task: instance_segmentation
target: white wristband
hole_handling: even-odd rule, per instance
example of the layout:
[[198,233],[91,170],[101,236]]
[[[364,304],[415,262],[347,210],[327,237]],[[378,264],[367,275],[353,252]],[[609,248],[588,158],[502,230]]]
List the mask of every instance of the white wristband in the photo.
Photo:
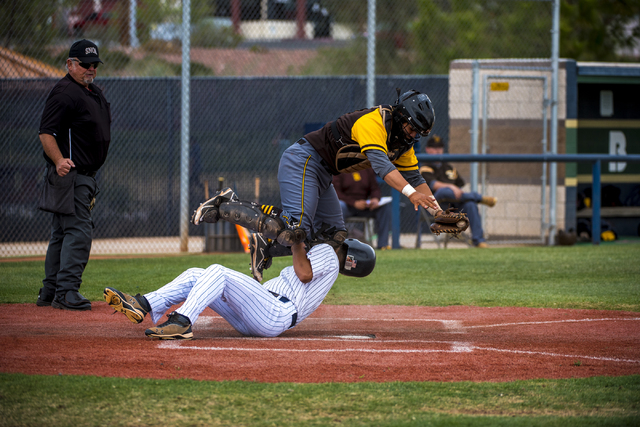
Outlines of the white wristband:
[[430,207],[426,209],[428,213],[435,217],[435,216],[437,212],[442,210],[438,205],[438,208],[436,209]]
[[407,184],[402,190],[402,194],[406,196],[406,197],[410,197],[412,194],[416,192],[415,188],[414,188],[409,184]]

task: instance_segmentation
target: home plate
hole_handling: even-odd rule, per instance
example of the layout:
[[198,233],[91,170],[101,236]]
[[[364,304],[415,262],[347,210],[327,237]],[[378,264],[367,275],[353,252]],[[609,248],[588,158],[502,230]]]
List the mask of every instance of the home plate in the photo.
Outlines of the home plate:
[[370,334],[366,335],[341,335],[331,336],[332,338],[336,338],[348,340],[365,340],[374,339],[377,337],[373,334]]

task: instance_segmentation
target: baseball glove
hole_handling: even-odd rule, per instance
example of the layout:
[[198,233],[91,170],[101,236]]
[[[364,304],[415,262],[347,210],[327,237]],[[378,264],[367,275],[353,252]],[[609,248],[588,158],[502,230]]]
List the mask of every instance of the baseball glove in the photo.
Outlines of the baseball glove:
[[467,229],[469,225],[469,221],[465,213],[458,212],[454,212],[455,209],[450,208],[445,211],[438,211],[434,217],[434,221],[431,225],[430,228],[433,234],[438,235],[442,233],[452,234],[456,237]]

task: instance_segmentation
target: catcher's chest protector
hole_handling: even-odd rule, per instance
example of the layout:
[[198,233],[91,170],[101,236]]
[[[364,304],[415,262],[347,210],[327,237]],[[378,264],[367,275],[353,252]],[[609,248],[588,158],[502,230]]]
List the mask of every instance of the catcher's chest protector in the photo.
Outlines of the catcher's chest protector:
[[[366,169],[371,168],[371,164],[365,154],[361,152],[361,147],[357,142],[343,137],[341,140],[343,145],[337,151],[335,162],[335,168],[341,173],[351,173]],[[390,161],[395,161],[411,147],[403,147],[391,148],[391,144],[392,124],[393,124],[391,107],[381,105],[378,108],[384,125],[388,135],[385,143],[387,150],[387,154]]]

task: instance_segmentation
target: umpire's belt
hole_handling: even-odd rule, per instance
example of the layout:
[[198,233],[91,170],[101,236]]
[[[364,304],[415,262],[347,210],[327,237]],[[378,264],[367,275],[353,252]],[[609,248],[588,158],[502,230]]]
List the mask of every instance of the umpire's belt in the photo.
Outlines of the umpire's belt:
[[85,169],[79,168],[76,169],[78,174],[86,176],[93,178],[95,178],[97,171],[93,171]]
[[[272,295],[273,295],[279,300],[286,303],[286,302],[290,302],[290,300],[284,296],[281,296],[275,292],[269,291]],[[297,312],[292,315],[292,322],[290,326],[290,328],[294,327],[297,321]]]

